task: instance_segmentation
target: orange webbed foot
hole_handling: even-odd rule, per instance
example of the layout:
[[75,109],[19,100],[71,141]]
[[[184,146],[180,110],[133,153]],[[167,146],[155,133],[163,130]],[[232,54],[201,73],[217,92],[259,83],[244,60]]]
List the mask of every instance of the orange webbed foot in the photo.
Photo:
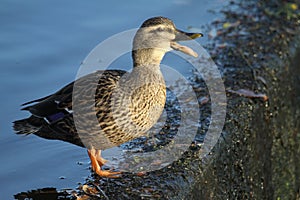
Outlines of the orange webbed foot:
[[101,157],[101,152],[100,150],[96,150],[92,148],[93,149],[88,150],[88,154],[90,158],[91,162],[91,166],[93,171],[97,174],[102,177],[111,178],[118,178],[121,176],[121,172],[116,172],[109,170],[102,170],[101,168],[104,164],[108,162],[108,161]]
[[109,170],[105,170],[99,169],[101,170],[96,170],[95,173],[102,177],[111,178],[120,178],[120,177],[122,173],[123,172],[116,172]]

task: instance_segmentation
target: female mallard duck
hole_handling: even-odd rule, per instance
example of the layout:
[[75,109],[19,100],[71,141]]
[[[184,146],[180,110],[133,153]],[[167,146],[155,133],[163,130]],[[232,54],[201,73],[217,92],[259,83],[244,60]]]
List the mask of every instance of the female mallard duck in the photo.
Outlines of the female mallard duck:
[[[160,68],[160,63],[166,52],[172,49],[177,50],[192,56],[198,56],[195,52],[189,48],[176,43],[176,41],[192,39],[203,36],[199,33],[188,33],[178,30],[170,19],[163,17],[154,17],[145,21],[137,32],[134,38],[132,54],[133,62],[133,68],[130,73],[120,70],[113,70],[97,71],[91,74],[85,76],[67,85],[52,95],[23,104],[23,106],[30,104],[35,103],[22,109],[28,111],[32,114],[29,118],[20,120],[14,122],[14,129],[19,134],[34,134],[44,138],[62,140],[87,148],[91,163],[92,169],[99,175],[105,177],[116,177],[121,172],[115,172],[108,170],[102,170],[101,167],[105,164],[106,160],[101,157],[101,150],[119,145],[133,139],[144,135],[156,122],[160,116],[163,110],[166,98],[166,92],[165,83]],[[89,121],[93,121],[94,117],[98,123],[94,124]],[[93,86],[97,89],[92,90]]]

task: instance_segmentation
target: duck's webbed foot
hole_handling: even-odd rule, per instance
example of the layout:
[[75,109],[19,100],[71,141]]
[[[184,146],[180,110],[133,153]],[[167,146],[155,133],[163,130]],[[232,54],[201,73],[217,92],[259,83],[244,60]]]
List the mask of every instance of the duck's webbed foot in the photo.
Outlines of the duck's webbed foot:
[[108,162],[108,161],[101,157],[101,150],[89,149],[88,152],[89,158],[90,156],[92,170],[97,174],[102,177],[113,178],[118,178],[121,176],[121,172],[117,172],[109,170],[102,170],[101,168],[104,164]]

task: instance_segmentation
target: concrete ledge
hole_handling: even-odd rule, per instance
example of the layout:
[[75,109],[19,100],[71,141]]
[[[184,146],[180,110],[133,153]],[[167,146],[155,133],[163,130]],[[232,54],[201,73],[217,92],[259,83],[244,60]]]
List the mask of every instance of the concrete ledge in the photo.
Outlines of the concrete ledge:
[[[227,31],[221,30],[222,34],[216,41],[227,44],[221,49],[215,48],[216,60],[223,68],[226,88],[231,90],[246,89],[267,95],[268,100],[264,102],[262,98],[250,98],[228,93],[228,106],[226,124],[224,128],[225,138],[215,150],[211,165],[206,170],[191,194],[184,199],[300,199],[300,161],[299,157],[300,149],[300,50],[299,23],[299,9],[297,18],[288,19],[293,11],[279,12],[286,6],[291,6],[281,2],[271,1],[267,2],[259,1],[259,3],[242,3],[236,12],[225,12],[226,16],[223,22],[235,23],[239,20],[239,25]],[[223,23],[215,25],[219,28]]]

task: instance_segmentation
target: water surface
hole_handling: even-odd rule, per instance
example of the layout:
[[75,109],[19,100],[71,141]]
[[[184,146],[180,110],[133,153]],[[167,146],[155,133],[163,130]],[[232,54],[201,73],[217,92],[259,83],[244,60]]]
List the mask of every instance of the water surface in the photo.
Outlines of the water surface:
[[[217,17],[207,11],[220,8],[224,0],[171,0],[165,1],[157,0],[129,3],[125,1],[109,1],[104,3],[94,0],[88,2],[66,0],[38,1],[2,0],[0,10],[0,64],[1,68],[0,79],[1,106],[0,119],[0,156],[1,160],[0,169],[0,199],[12,199],[15,193],[44,187],[69,188],[75,188],[79,182],[83,182],[86,177],[90,175],[89,160],[85,149],[59,141],[51,141],[39,138],[33,135],[25,137],[19,135],[15,135],[12,129],[12,121],[26,117],[28,113],[20,111],[20,104],[33,99],[42,97],[54,92],[67,83],[73,81],[81,62],[92,49],[100,42],[112,35],[133,28],[137,28],[146,19],[153,16],[161,15],[171,18],[179,28],[186,30],[190,26],[200,29],[202,25]],[[126,55],[122,66],[128,69],[131,62],[129,55]],[[172,63],[172,55],[167,55],[163,63]]]

